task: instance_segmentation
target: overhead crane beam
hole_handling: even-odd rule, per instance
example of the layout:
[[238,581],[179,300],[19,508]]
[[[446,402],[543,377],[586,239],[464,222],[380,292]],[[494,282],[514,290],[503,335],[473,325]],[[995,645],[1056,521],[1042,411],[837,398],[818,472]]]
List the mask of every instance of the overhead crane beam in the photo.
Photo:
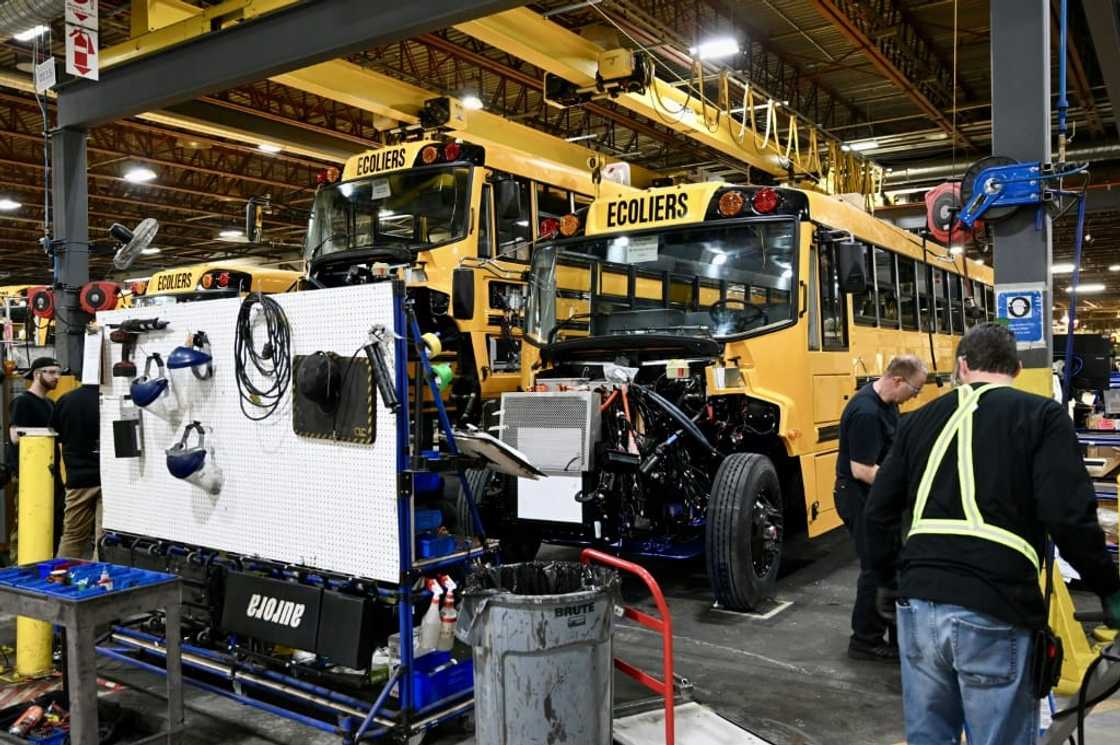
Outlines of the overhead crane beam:
[[[581,87],[593,86],[602,47],[530,10],[519,8],[455,25],[457,30],[522,59],[545,71],[555,74]],[[612,99],[618,105],[687,135],[702,144],[748,165],[776,176],[784,176],[789,172],[783,163],[785,148],[772,138],[764,147],[760,147],[754,132],[748,128],[741,142],[737,136],[739,123],[731,121],[725,111],[716,126],[705,120],[715,114],[710,103],[706,109],[693,95],[656,78],[646,94],[624,93]],[[809,173],[807,163],[817,153],[805,153],[803,164],[794,163],[794,170]]]
[[[275,82],[345,104],[400,123],[412,124],[417,122],[425,101],[440,95],[342,60],[335,60],[271,77]],[[572,177],[587,175],[589,159],[597,157],[606,163],[615,162],[616,158],[606,158],[587,148],[484,111],[467,111],[467,127],[450,133],[483,145],[494,144],[519,150],[527,158],[573,169]],[[195,7],[196,15],[185,20],[178,17],[192,6],[177,0],[143,0],[151,16],[149,22],[159,24],[170,21],[170,25],[155,28],[139,37],[103,51],[102,66],[108,67],[185,42],[206,32],[210,20],[227,17],[237,7],[255,5],[251,0],[236,0],[212,7],[204,12]],[[187,122],[211,132],[220,132],[222,127],[195,112],[190,118],[172,111],[152,115],[167,123]],[[631,181],[636,186],[648,186],[656,175],[647,169],[631,164]],[[287,0],[255,0],[261,8],[285,5]]]
[[[345,61],[333,61],[273,77],[276,82],[346,104],[406,124],[416,123],[425,102],[438,94]],[[561,166],[572,170],[574,175],[585,176],[588,172],[588,159],[599,156],[604,162],[616,162],[615,158],[606,158],[587,148],[482,110],[466,111],[466,128],[454,130],[449,134],[483,145],[492,144],[514,149],[548,167]],[[653,171],[631,164],[631,180],[634,186],[648,186],[655,176]]]

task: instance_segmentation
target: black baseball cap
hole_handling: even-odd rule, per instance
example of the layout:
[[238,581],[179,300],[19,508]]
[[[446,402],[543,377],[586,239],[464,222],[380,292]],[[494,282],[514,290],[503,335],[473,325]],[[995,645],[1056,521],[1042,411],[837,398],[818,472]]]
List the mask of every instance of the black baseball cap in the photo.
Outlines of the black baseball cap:
[[33,378],[34,372],[40,369],[51,367],[62,367],[56,358],[44,356],[37,358],[33,361],[29,370],[25,375],[26,379],[30,380]]

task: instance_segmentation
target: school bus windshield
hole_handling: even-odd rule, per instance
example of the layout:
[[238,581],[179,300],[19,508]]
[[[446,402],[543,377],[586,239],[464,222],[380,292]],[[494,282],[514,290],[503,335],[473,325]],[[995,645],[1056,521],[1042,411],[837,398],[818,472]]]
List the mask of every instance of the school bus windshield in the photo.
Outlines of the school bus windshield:
[[600,236],[539,246],[533,258],[526,333],[540,344],[574,336],[653,333],[674,333],[725,338],[761,333],[789,323],[794,319],[797,223],[792,219],[772,219],[631,234]]
[[470,168],[463,165],[414,169],[360,180],[352,180],[319,190],[315,200],[305,246],[305,259],[310,261],[341,252],[385,248],[402,248],[414,251],[423,250],[465,237],[469,226],[470,198]]

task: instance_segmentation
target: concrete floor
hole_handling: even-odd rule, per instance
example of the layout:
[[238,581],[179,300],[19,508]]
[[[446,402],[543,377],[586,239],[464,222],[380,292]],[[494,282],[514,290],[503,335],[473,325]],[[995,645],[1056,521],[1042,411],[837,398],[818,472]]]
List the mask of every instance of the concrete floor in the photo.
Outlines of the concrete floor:
[[[786,572],[778,586],[778,600],[792,602],[788,608],[765,620],[712,609],[703,564],[647,564],[668,596],[675,626],[675,663],[677,672],[694,683],[694,698],[707,704],[724,717],[776,745],[892,745],[904,743],[898,668],[880,663],[853,662],[845,656],[850,608],[856,573],[855,556],[843,534],[791,546],[787,553]],[[338,743],[336,738],[196,690],[188,690],[188,743],[202,745],[324,745]],[[653,671],[660,663],[659,639],[654,633],[627,624],[616,633],[615,654]],[[163,704],[142,690],[161,691],[162,679],[104,661],[102,671],[127,681],[139,690],[112,694],[115,701],[159,713]],[[1088,743],[1114,744],[1120,727],[1120,699],[1107,702],[1089,720]],[[429,745],[466,745],[475,741],[464,733],[446,733],[428,738]],[[617,702],[645,695],[626,680],[616,687]],[[643,589],[628,582],[623,588],[626,602],[644,605]],[[556,558],[575,556],[566,549],[546,548],[543,555]],[[3,623],[3,637],[12,634],[11,622]]]

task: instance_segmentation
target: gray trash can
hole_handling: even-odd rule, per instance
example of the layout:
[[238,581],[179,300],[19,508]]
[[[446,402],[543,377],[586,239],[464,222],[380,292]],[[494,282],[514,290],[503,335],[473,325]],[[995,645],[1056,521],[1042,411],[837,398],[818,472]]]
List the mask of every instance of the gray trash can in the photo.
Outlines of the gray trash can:
[[620,579],[612,569],[569,562],[530,562],[482,569],[467,579],[456,633],[459,640],[473,647],[475,692],[476,740],[487,745],[612,745],[613,668],[612,638]]

